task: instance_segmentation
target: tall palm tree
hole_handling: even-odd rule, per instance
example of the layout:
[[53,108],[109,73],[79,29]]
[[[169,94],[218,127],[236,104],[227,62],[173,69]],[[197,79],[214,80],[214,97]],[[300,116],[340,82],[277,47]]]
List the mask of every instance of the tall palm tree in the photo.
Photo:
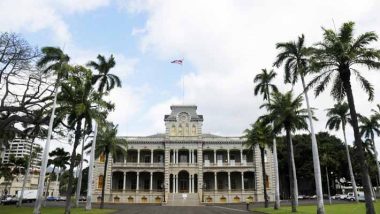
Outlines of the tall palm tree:
[[[101,99],[101,95],[93,90],[91,82],[92,76],[92,71],[81,66],[70,67],[71,73],[68,80],[62,83],[62,90],[58,97],[60,105],[57,109],[57,121],[68,128],[74,131],[74,139],[73,148],[70,159],[69,175],[70,175],[68,182],[66,206],[65,207],[65,213],[69,214],[71,207],[71,197],[73,190],[73,172],[76,160],[76,150],[79,144],[84,130],[88,133],[92,128],[92,120],[105,121],[109,110],[113,110],[114,105]],[[87,122],[83,130],[82,125],[83,119]]]
[[378,137],[380,134],[380,128],[379,119],[377,115],[371,115],[369,118],[364,116],[362,116],[359,118],[360,126],[359,124],[360,133],[363,138],[363,135],[366,139],[370,139],[372,143],[375,160],[377,167],[379,179],[380,177],[380,167],[378,159],[378,153],[376,149],[375,140],[375,133]]
[[97,56],[98,62],[92,61],[88,62],[87,65],[88,66],[98,71],[98,74],[94,75],[92,79],[92,84],[94,84],[98,83],[98,92],[103,93],[109,91],[115,87],[115,86],[120,87],[121,87],[121,81],[118,76],[109,73],[112,67],[113,68],[116,64],[113,56],[112,54],[108,60],[104,57],[105,56],[99,55]]
[[317,202],[318,200],[317,209],[317,214],[325,214],[324,206],[321,175],[319,155],[317,142],[314,130],[312,115],[311,109],[309,101],[307,87],[306,89],[305,77],[308,73],[308,59],[310,55],[310,48],[305,47],[305,38],[302,34],[297,41],[292,41],[284,43],[277,43],[276,48],[280,50],[274,65],[278,67],[284,63],[285,79],[285,83],[291,83],[293,86],[297,81],[299,76],[302,82],[303,90],[303,94],[304,94],[308,112],[308,117],[310,128],[311,135],[312,149],[314,172],[316,188]]
[[250,129],[247,129],[244,131],[246,140],[245,145],[247,147],[251,150],[254,150],[255,147],[258,146],[260,150],[261,158],[262,170],[263,192],[264,192],[265,208],[269,207],[269,202],[267,192],[267,187],[266,183],[267,177],[265,165],[265,149],[272,146],[272,141],[275,136],[271,127],[259,120],[258,120],[253,124],[252,124]]
[[[256,75],[254,79],[254,83],[257,83],[254,90],[254,94],[257,95],[259,94],[263,95],[263,99],[268,101],[269,104],[270,102],[270,96],[271,92],[276,92],[278,91],[277,86],[271,83],[274,79],[276,77],[277,73],[272,70],[271,69],[268,73],[267,69],[262,69],[262,72]],[[280,207],[280,199],[279,178],[278,165],[277,148],[276,139],[274,136],[273,141],[273,145],[274,167],[275,173],[274,171],[275,177],[275,198],[274,209],[279,209]]]
[[290,187],[292,209],[292,213],[297,211],[297,206],[296,201],[298,197],[297,193],[298,189],[296,185],[297,183],[293,149],[292,136],[292,132],[295,132],[297,130],[307,130],[307,124],[306,119],[308,118],[307,109],[302,109],[302,97],[293,98],[293,95],[291,91],[284,93],[277,92],[273,92],[271,96],[271,103],[267,103],[260,106],[266,108],[269,113],[260,117],[265,123],[269,122],[273,123],[273,132],[276,133],[280,132],[281,130],[285,130],[286,134],[288,154],[289,175]]
[[335,129],[337,131],[342,127],[343,134],[346,151],[346,153],[351,180],[354,193],[356,202],[358,202],[357,192],[357,188],[355,179],[352,167],[350,154],[347,142],[346,133],[346,128],[347,122],[351,121],[350,120],[349,115],[349,107],[347,103],[343,102],[344,103],[339,103],[335,104],[333,108],[331,108],[327,109],[327,115],[328,119],[326,125],[326,127],[330,129],[331,130]]
[[95,153],[95,157],[99,157],[102,153],[105,157],[102,188],[100,208],[103,209],[104,207],[104,196],[105,192],[106,174],[108,165],[109,155],[115,156],[117,152],[125,153],[127,148],[127,142],[125,139],[119,138],[117,136],[117,126],[115,126],[111,123],[108,123],[104,125],[104,130],[100,129],[98,135],[96,145]]
[[368,177],[368,167],[366,163],[362,146],[360,133],[358,125],[358,121],[352,89],[351,82],[351,75],[354,74],[364,90],[369,96],[369,101],[373,100],[374,94],[374,90],[370,82],[363,77],[359,71],[355,69],[355,66],[365,66],[369,69],[380,69],[380,50],[375,48],[369,47],[370,44],[378,40],[377,34],[373,32],[367,32],[355,38],[353,33],[354,29],[354,22],[347,22],[342,25],[338,32],[330,29],[323,29],[323,41],[317,44],[311,59],[312,65],[312,70],[319,74],[309,83],[310,87],[316,84],[315,92],[317,96],[325,90],[329,82],[332,82],[331,94],[334,99],[341,101],[346,97],[349,106],[355,140],[355,144],[358,149],[359,162],[361,166],[362,180],[365,194],[366,208],[366,213],[371,214],[375,213],[375,211],[372,200],[370,196],[371,192]]
[[51,165],[53,166],[52,172],[50,174],[47,185],[46,190],[45,199],[45,203],[48,196],[49,189],[51,180],[53,179],[53,175],[55,172],[55,170],[58,166],[58,168],[65,169],[67,164],[69,164],[70,154],[71,153],[67,152],[62,148],[57,148],[48,154],[52,158],[48,160],[48,166]]

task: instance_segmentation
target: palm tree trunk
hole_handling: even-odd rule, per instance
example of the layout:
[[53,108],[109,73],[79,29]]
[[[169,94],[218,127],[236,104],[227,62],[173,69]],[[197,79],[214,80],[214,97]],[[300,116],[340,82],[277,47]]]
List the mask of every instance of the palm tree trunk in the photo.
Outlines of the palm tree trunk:
[[291,159],[292,167],[292,171],[294,183],[294,190],[295,200],[294,198],[296,206],[298,206],[299,202],[298,204],[298,193],[299,195],[298,188],[298,183],[297,178],[296,167],[294,157],[294,149],[292,140],[292,136],[290,132],[290,145],[292,158]]
[[265,208],[268,208],[269,204],[267,192],[266,185],[266,177],[265,160],[264,154],[265,152],[265,148],[262,148],[260,145],[261,158],[262,170],[263,188],[265,204]]
[[[276,135],[273,139],[273,160],[274,166],[275,184],[275,198],[274,209],[276,209],[276,210],[280,208],[280,194],[279,177],[278,162],[277,151]],[[268,102],[270,105],[270,96],[269,91],[267,91]],[[274,125],[272,122],[272,127],[273,129]]]
[[79,171],[78,177],[76,193],[75,200],[76,200],[75,203],[75,207],[78,207],[79,205],[80,189],[81,191],[82,178],[83,162],[84,156],[83,158],[84,146],[85,140],[85,136],[83,136],[83,139],[81,153],[81,159],[78,169],[78,173]]
[[103,178],[102,189],[101,198],[100,209],[103,209],[104,207],[104,201],[105,189],[106,175],[108,163],[108,157],[109,155],[107,150],[105,153],[105,158],[104,169]]
[[327,165],[325,169],[326,169],[326,178],[327,184],[328,194],[329,204],[331,205],[332,204],[330,190],[329,177]]
[[349,170],[351,180],[354,194],[355,196],[355,201],[358,202],[359,202],[358,197],[357,188],[355,179],[352,167],[350,155],[349,150],[347,143],[345,128],[345,124],[342,124],[342,128],[344,137],[344,141],[345,145],[347,158]]
[[66,195],[65,212],[65,214],[70,214],[71,204],[71,197],[73,189],[73,182],[74,178],[73,174],[75,163],[76,155],[76,151],[81,135],[81,127],[82,121],[80,120],[78,120],[76,127],[75,135],[75,139],[72,152],[70,159],[69,177]]
[[289,174],[290,192],[291,200],[292,212],[297,212],[296,195],[295,185],[296,183],[296,179],[294,175],[294,168],[293,161],[294,157],[292,145],[291,134],[290,129],[286,129],[286,135],[288,140],[287,144],[288,154],[288,166]]
[[52,173],[53,175],[56,167],[54,164],[52,172],[48,178],[48,183],[46,188],[45,197],[43,205],[45,208],[46,206],[47,197],[49,196],[48,192],[49,194],[50,182],[51,184]]
[[27,168],[24,176],[21,192],[20,197],[19,197],[17,206],[20,207],[21,207],[24,193],[25,188],[26,184],[28,178],[30,173],[29,174],[31,163],[32,163],[32,159],[33,147],[35,138],[33,136],[31,143],[31,147],[29,153],[29,159],[27,164]]
[[369,177],[368,168],[365,158],[363,148],[361,137],[359,130],[356,110],[355,107],[354,99],[351,86],[349,73],[349,69],[348,71],[344,71],[340,72],[340,77],[342,80],[345,91],[347,96],[347,100],[349,105],[350,110],[350,114],[352,122],[353,132],[354,130],[355,145],[357,146],[358,150],[359,163],[361,167],[362,182],[364,190],[365,196],[366,210],[366,214],[376,214],[372,200],[371,193]]
[[313,162],[314,168],[314,173],[316,188],[317,202],[318,200],[317,209],[317,214],[324,214],[325,212],[323,198],[323,197],[321,174],[319,156],[318,147],[316,138],[313,125],[312,118],[312,112],[311,112],[309,100],[305,83],[303,74],[302,76],[301,74],[301,79],[304,91],[304,94],[306,102],[309,122],[311,135],[312,147]]
[[[380,167],[378,159],[378,154],[375,143],[374,138],[372,135],[372,141],[374,149],[375,156],[376,166],[377,164],[378,175],[380,178]],[[376,194],[375,193],[374,198],[376,198]]]

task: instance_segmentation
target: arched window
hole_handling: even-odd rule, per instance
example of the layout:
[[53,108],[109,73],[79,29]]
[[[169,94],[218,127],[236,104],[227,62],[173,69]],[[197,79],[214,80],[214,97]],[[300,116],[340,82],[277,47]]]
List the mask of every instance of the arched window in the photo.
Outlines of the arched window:
[[174,136],[176,135],[176,128],[174,124],[173,124],[171,128],[171,135]]
[[103,175],[99,175],[98,178],[98,189],[101,189],[103,185]]
[[186,124],[185,131],[185,136],[189,136],[189,126],[190,125]]
[[196,135],[196,126],[194,124],[192,127],[192,135]]
[[101,153],[99,157],[99,161],[102,162],[106,161],[105,160],[105,156],[104,153]]
[[178,131],[178,135],[181,136],[183,135],[183,132],[182,125],[179,125]]

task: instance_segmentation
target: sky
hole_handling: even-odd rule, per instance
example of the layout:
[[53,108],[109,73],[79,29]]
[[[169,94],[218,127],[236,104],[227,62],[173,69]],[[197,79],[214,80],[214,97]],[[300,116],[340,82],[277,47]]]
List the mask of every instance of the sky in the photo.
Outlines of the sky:
[[[123,87],[112,91],[110,98],[117,106],[108,119],[119,125],[119,135],[124,136],[128,135],[141,136],[164,132],[164,114],[170,114],[170,104],[193,104],[198,106],[198,113],[204,115],[203,132],[229,136],[238,136],[265,111],[259,108],[263,102],[261,96],[255,97],[253,93],[253,77],[264,68],[271,69],[277,53],[275,43],[296,40],[298,35],[305,34],[307,46],[322,40],[322,27],[333,29],[339,27],[346,21],[355,21],[356,35],[368,31],[380,32],[380,0],[285,0],[281,1],[271,0],[140,0],[122,1],[118,0],[1,0],[0,5],[0,32],[10,31],[18,33],[36,47],[53,46],[61,47],[71,58],[71,63],[84,64],[90,60],[95,60],[98,53],[107,56],[114,55],[117,63],[112,72],[122,79]],[[354,93],[357,111],[367,116],[380,100],[380,71],[368,71],[363,68],[363,75],[369,79],[375,88],[375,99],[370,103],[358,84],[353,83]],[[334,102],[327,92],[316,98],[310,93],[312,107],[316,108],[316,116],[320,119],[314,124],[316,131],[326,131],[326,109],[332,107]],[[283,84],[283,68],[274,68],[278,75],[275,82],[282,91],[290,90],[292,86]],[[185,59],[182,66],[169,62],[176,59]],[[350,128],[347,133],[349,144],[353,142],[353,134]],[[295,93],[301,93],[301,82],[294,86]],[[182,82],[183,78],[185,87],[183,100],[182,93]],[[342,139],[342,132],[331,132]],[[380,49],[380,43],[376,42],[373,46]]]

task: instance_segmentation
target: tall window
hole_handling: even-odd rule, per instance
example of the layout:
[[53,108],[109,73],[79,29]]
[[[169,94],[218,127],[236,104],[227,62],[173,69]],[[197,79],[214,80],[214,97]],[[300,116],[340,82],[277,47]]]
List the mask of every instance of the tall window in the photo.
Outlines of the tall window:
[[181,125],[179,125],[178,131],[178,135],[181,136],[183,135],[183,130]]
[[174,136],[176,135],[176,129],[175,125],[172,125],[171,130],[171,135]]
[[103,185],[103,175],[99,175],[98,178],[98,189],[101,189]]
[[192,135],[196,135],[196,128],[194,124],[192,127]]

